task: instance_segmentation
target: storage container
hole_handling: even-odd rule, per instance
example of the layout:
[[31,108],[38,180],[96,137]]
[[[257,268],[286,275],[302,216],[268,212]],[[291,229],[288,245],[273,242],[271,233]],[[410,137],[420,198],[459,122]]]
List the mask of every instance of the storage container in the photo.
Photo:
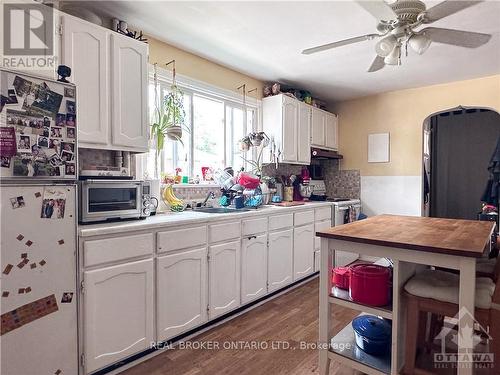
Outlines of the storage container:
[[391,347],[392,328],[390,323],[383,319],[372,315],[363,315],[356,318],[352,321],[352,325],[355,335],[356,345],[365,352],[372,355],[382,355],[388,353]]
[[332,271],[332,283],[337,287],[341,289],[345,289],[345,290],[349,289],[349,274],[350,272],[349,267],[335,267]]
[[389,268],[373,264],[358,264],[350,267],[349,290],[350,297],[353,301],[372,306],[386,306],[389,302],[391,272]]

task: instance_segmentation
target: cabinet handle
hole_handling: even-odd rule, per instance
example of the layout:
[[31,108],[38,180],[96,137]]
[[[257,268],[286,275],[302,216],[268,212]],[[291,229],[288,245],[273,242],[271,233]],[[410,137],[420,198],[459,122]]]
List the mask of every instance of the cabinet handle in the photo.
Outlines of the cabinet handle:
[[255,239],[258,237],[254,236],[250,236],[249,235],[248,240]]

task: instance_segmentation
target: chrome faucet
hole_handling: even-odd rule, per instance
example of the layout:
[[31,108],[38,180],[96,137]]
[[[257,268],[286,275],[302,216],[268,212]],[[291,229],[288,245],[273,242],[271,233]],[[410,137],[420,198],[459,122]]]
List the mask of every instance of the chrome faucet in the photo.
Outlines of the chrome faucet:
[[212,191],[210,191],[207,195],[202,204],[200,205],[203,207],[205,207],[207,203],[208,200],[211,199],[215,199],[216,197],[214,192]]

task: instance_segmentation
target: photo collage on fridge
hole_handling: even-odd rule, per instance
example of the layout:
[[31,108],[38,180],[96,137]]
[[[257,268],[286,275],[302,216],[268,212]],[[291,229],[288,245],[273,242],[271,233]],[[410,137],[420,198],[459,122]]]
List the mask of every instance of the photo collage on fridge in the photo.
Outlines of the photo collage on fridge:
[[1,159],[0,176],[27,177],[64,178],[76,178],[76,134],[77,128],[75,87],[19,74],[2,72],[2,79],[0,83],[0,155]]

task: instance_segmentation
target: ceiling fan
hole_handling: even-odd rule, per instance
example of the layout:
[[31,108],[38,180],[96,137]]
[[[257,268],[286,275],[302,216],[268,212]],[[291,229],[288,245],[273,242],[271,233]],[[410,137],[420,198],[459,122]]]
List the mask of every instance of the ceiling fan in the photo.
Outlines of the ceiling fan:
[[355,1],[378,20],[377,29],[378,33],[363,35],[303,50],[302,54],[311,54],[342,46],[376,38],[381,38],[375,46],[376,56],[367,72],[374,72],[380,70],[386,65],[401,65],[401,54],[403,47],[407,50],[408,45],[419,54],[423,54],[432,42],[441,43],[470,48],[476,48],[488,42],[491,38],[491,34],[486,34],[466,31],[432,27],[427,27],[417,31],[415,29],[422,25],[431,23],[479,3],[483,1],[447,0],[427,9],[425,3],[419,0],[397,0],[391,3],[387,3],[383,0],[376,0],[368,1]]

